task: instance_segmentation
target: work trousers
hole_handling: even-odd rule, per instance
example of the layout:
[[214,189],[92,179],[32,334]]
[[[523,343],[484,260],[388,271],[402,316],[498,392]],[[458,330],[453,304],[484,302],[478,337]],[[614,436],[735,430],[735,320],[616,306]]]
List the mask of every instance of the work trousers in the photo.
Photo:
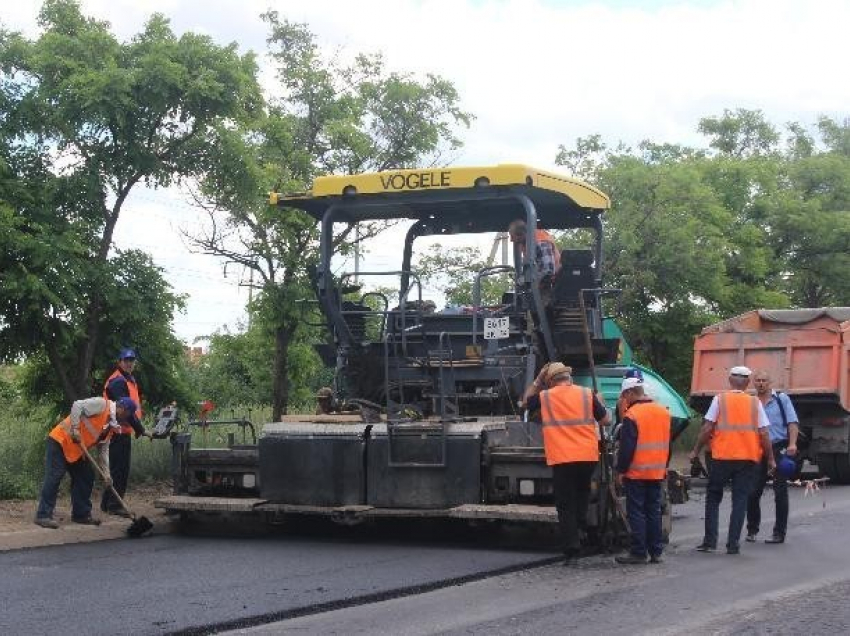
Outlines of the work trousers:
[[584,461],[558,464],[552,466],[554,495],[562,541],[563,550],[566,555],[573,556],[580,551],[580,539],[579,530],[586,528],[586,522],[589,499],[591,478],[597,465],[597,461]]
[[[757,473],[753,490],[748,500],[747,519],[748,534],[758,534],[761,520],[760,502],[768,477],[768,468],[766,459],[760,463]],[[772,535],[784,537],[786,533],[789,511],[788,480],[777,472],[773,475],[773,486],[776,514],[775,522]],[[772,444],[774,459],[778,462],[788,442],[784,440]]]
[[[130,434],[113,435],[110,441],[109,450],[110,474],[113,482],[113,486],[120,496],[124,498],[127,488],[130,470],[130,465],[132,442]],[[121,506],[110,490],[106,488],[103,493],[100,507],[103,512],[122,510]]]
[[63,453],[61,445],[52,438],[48,438],[46,448],[46,462],[44,479],[37,511],[37,518],[52,518],[56,503],[59,487],[66,472],[70,475],[71,485],[72,519],[81,521],[91,516],[91,496],[94,484],[94,471],[89,462],[84,458],[72,463],[67,462]]
[[740,537],[746,515],[748,498],[752,490],[758,463],[746,460],[728,460],[712,458],[706,496],[704,544],[716,547],[718,539],[719,515],[719,507],[722,500],[725,483],[731,481],[732,495],[732,507],[727,538],[727,547],[739,547]]
[[663,549],[662,518],[661,513],[662,480],[635,480],[626,478],[623,482],[626,499],[627,514],[631,531],[631,541],[630,554],[646,558],[647,553],[651,556],[661,556]]

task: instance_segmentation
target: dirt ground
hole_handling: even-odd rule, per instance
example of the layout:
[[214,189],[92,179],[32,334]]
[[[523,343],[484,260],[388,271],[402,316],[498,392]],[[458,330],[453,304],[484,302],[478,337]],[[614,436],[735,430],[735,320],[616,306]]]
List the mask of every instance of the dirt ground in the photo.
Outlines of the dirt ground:
[[[102,519],[103,523],[98,527],[77,525],[71,522],[70,497],[66,491],[60,491],[54,518],[60,523],[60,529],[46,529],[36,526],[33,522],[37,505],[37,500],[0,500],[0,551],[23,548],[115,538],[122,536],[131,523],[129,519],[100,513],[98,505],[103,491],[96,485],[92,498],[94,504],[93,515]],[[144,516],[153,522],[157,531],[163,531],[170,526],[170,521],[162,511],[154,508],[153,503],[157,498],[171,493],[171,486],[167,483],[155,483],[135,486],[131,484],[126,503],[137,516]]]

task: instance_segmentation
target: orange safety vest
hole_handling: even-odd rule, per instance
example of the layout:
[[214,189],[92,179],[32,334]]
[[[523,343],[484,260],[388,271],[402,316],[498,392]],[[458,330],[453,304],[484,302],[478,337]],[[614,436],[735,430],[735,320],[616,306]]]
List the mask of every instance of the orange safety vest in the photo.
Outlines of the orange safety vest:
[[637,443],[631,463],[628,469],[624,474],[626,478],[638,480],[663,480],[666,475],[667,462],[669,458],[671,419],[669,411],[661,405],[653,401],[635,402],[626,412],[625,416],[635,422],[637,429]]
[[[84,416],[80,417],[79,435],[81,443],[90,448],[99,442],[105,428],[107,432],[103,439],[109,439],[112,435],[112,431],[108,426],[110,419],[110,401],[106,399],[106,408],[99,414],[88,417]],[[61,445],[65,459],[69,463],[76,462],[84,455],[79,443],[74,442],[71,437],[71,421],[69,415],[53,428],[48,435]]]
[[[142,415],[141,403],[138,386],[134,378],[128,378],[121,373],[120,369],[116,369],[107,379],[104,385],[103,397],[108,400],[107,389],[110,382],[117,377],[123,378],[126,382],[130,398],[133,399],[137,406],[136,413],[137,418],[141,421]],[[121,423],[121,434],[129,434],[133,433],[133,429],[130,425]]]
[[560,270],[560,252],[553,236],[545,230],[541,229],[537,229],[535,233],[535,238],[537,243],[548,242],[553,245],[555,272],[556,273]]
[[558,385],[540,393],[544,447],[547,465],[584,461],[598,461],[599,449],[597,425],[593,415],[593,395],[589,389],[574,385]]
[[711,441],[711,451],[712,459],[761,461],[762,450],[758,425],[758,409],[759,405],[758,398],[742,392],[731,391],[718,394],[718,417]]

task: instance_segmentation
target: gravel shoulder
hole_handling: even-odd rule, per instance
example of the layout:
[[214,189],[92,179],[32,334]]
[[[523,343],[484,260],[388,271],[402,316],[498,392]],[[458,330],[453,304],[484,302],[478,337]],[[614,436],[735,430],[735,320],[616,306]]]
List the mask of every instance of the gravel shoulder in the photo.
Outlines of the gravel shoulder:
[[[47,529],[36,526],[33,522],[37,505],[37,500],[0,500],[0,552],[18,549],[113,539],[123,537],[131,521],[124,518],[100,513],[97,507],[102,491],[97,486],[92,497],[95,507],[93,514],[103,520],[102,526],[81,526],[71,522],[70,497],[63,489],[60,493],[54,517],[60,524],[60,529]],[[137,516],[145,516],[153,522],[155,534],[171,531],[171,520],[163,511],[154,508],[153,503],[156,499],[171,492],[170,484],[164,483],[131,486],[126,502]]]

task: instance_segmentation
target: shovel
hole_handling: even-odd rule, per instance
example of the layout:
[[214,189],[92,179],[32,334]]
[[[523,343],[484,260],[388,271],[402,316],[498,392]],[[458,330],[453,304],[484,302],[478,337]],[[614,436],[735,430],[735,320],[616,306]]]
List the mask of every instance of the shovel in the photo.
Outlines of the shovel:
[[[138,517],[131,511],[112,485],[107,486],[123,509],[131,517],[132,522],[126,531],[128,536],[134,538],[140,537],[149,531],[153,528],[153,524],[147,517],[143,516]],[[89,462],[93,465],[96,471],[106,483],[109,479],[100,466],[92,457],[87,448],[81,442],[80,446]]]

